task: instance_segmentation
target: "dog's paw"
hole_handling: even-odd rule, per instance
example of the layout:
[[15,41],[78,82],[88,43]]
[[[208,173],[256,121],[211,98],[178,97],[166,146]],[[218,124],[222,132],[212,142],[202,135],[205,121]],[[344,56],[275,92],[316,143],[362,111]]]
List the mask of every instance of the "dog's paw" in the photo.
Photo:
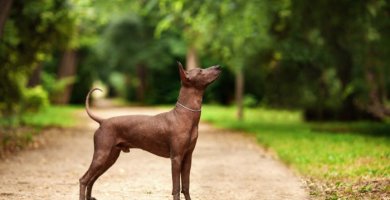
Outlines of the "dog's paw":
[[180,193],[178,194],[173,195],[173,200],[180,200]]
[[87,200],[98,200],[96,198],[92,197]]
[[191,197],[189,195],[185,195],[185,200],[191,200]]

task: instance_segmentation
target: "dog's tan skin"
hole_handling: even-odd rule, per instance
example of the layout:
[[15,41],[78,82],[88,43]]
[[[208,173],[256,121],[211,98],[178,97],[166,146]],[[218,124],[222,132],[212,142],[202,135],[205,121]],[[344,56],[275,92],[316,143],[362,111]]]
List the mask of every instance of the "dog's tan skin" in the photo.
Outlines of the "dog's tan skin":
[[153,116],[137,115],[120,116],[107,119],[103,119],[92,114],[89,110],[88,100],[90,95],[95,89],[91,90],[87,96],[86,103],[86,109],[89,116],[101,125],[94,134],[94,152],[92,162],[87,172],[80,179],[80,200],[94,200],[91,196],[92,187],[95,181],[108,169],[115,163],[121,151],[125,152],[129,152],[131,148],[140,148],[156,155],[171,159],[172,175],[172,194],[174,200],[180,200],[180,179],[182,186],[181,191],[184,195],[186,200],[190,200],[189,188],[190,182],[190,174],[192,154],[196,144],[198,136],[198,126],[201,114],[200,109],[205,88],[217,78],[221,71],[219,66],[215,66],[204,69],[196,68],[186,72],[179,62],[179,69],[181,81],[181,87],[177,106],[170,111]]

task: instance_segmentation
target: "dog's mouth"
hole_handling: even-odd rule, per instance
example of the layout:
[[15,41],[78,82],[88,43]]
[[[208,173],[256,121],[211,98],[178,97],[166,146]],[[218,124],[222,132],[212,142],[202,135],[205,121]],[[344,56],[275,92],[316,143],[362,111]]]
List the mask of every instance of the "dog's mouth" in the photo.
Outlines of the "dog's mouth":
[[217,77],[215,78],[218,78],[222,71],[222,67],[219,65],[217,65],[215,69],[217,70]]
[[213,83],[217,78],[218,80],[218,78],[220,75],[222,71],[221,67],[218,65],[216,66],[214,66],[215,74],[214,78],[211,80],[209,84]]
[[217,66],[213,66],[213,68],[219,71],[223,70],[220,68],[223,68],[219,65],[215,65]]

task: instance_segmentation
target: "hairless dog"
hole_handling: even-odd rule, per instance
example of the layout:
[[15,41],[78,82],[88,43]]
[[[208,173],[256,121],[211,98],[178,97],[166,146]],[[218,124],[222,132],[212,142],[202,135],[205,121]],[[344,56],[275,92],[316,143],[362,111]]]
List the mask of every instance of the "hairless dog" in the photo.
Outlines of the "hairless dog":
[[190,200],[189,188],[190,184],[190,173],[192,156],[198,137],[198,128],[201,112],[202,98],[205,90],[208,85],[218,78],[221,71],[220,66],[213,66],[206,69],[195,68],[188,71],[184,70],[180,62],[178,62],[181,82],[181,88],[176,106],[170,111],[153,116],[141,115],[133,115],[121,116],[105,119],[99,117],[90,112],[88,100],[91,93],[95,90],[101,90],[97,88],[91,90],[86,97],[86,110],[88,114],[92,119],[100,124],[94,135],[94,151],[92,163],[87,171],[80,179],[80,200],[95,200],[91,195],[92,187],[95,181],[107,170],[115,163],[121,151],[125,152],[129,152],[131,148],[140,148],[156,155],[171,159],[172,179],[172,194],[174,200],[180,200],[180,179],[181,181],[181,191],[184,195],[186,200]]

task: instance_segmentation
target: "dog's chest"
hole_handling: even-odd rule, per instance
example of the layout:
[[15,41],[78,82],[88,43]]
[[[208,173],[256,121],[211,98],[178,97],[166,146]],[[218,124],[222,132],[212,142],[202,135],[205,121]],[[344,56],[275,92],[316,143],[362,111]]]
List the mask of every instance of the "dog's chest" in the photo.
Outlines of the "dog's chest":
[[198,136],[198,128],[197,126],[195,127],[190,131],[189,136],[189,147],[194,147],[194,146],[196,143]]

